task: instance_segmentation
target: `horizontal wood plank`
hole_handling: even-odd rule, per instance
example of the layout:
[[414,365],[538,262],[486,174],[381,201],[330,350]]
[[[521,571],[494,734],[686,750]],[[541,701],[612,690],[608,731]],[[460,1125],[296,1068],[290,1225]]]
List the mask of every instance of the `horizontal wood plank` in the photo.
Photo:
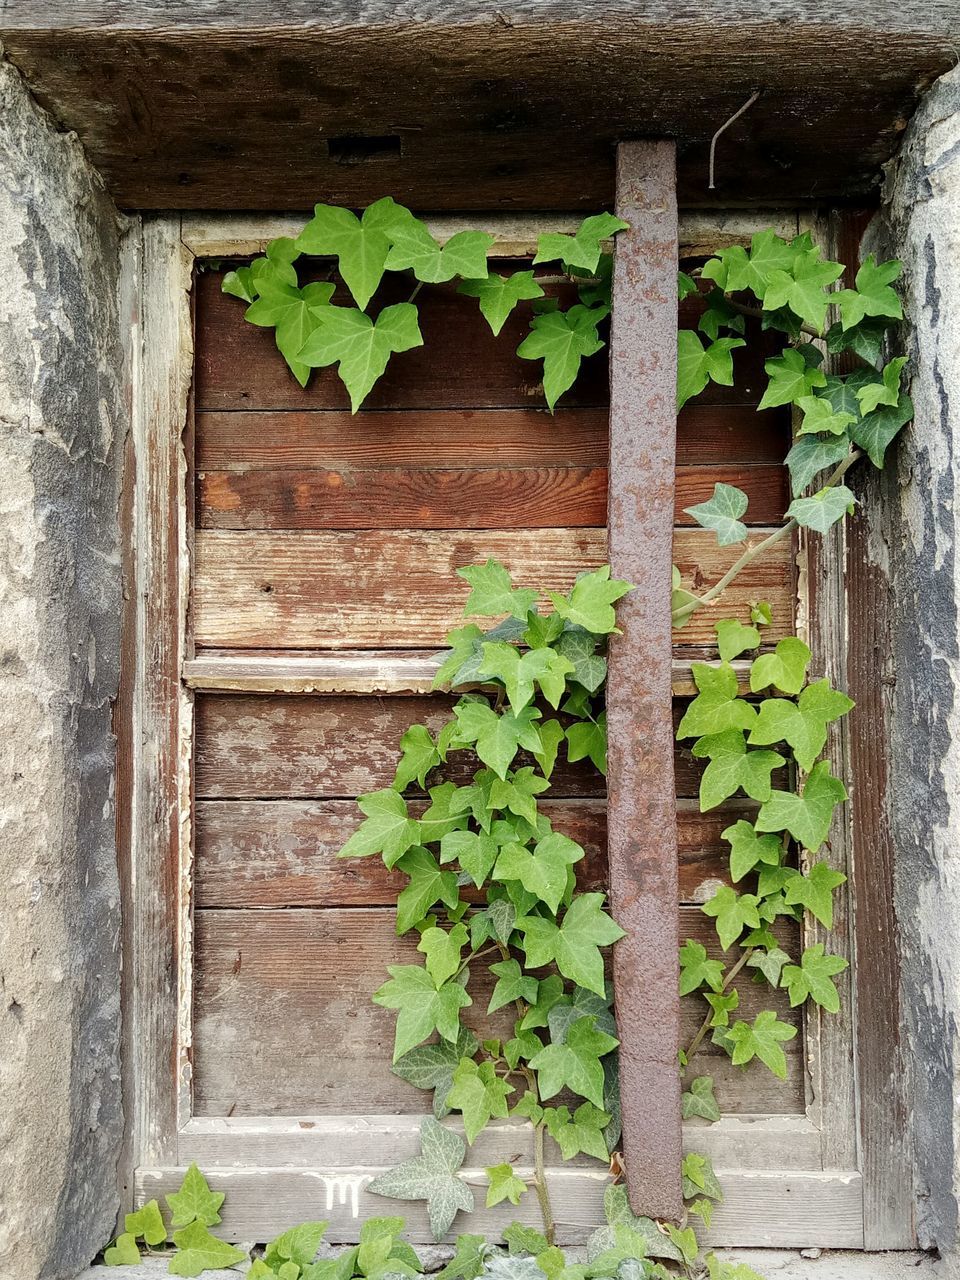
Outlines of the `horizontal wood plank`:
[[[288,696],[279,698],[253,695],[208,694],[196,700],[195,786],[198,799],[322,799],[349,798],[393,784],[402,733],[413,723],[423,724],[435,735],[450,717],[451,698],[447,695],[366,698],[353,696]],[[602,796],[606,782],[589,762],[567,763],[562,752],[550,779],[553,798]],[[691,755],[690,744],[676,744],[675,771],[678,797],[695,796],[704,765]],[[470,753],[454,752],[436,776],[464,783],[471,777],[477,761]],[[674,707],[674,723],[679,723],[684,704]]]
[[[398,467],[392,470],[298,469],[198,472],[198,524],[205,529],[498,529],[602,526],[606,520],[608,480],[607,468],[551,467],[443,469]],[[675,522],[682,527],[697,523],[684,509],[711,498],[716,483],[739,487],[748,497],[747,523],[760,526],[779,523],[789,502],[785,469],[779,464],[676,468]]]
[[[258,532],[208,530],[197,533],[193,602],[194,637],[199,646],[250,648],[356,648],[387,647],[414,648],[442,644],[448,630],[461,623],[468,588],[455,569],[493,557],[502,560],[520,585],[531,582],[562,591],[568,589],[579,572],[606,561],[606,534],[604,529],[456,531]],[[771,641],[793,630],[792,548],[783,541],[748,566],[714,607],[699,611],[677,636],[685,645],[708,644],[714,641],[713,618],[743,615],[758,597],[770,601],[774,620],[765,637]],[[673,554],[686,583],[697,589],[717,580],[744,548],[718,548],[714,533],[693,529],[676,531]],[[758,531],[746,545],[763,537]]]
[[[423,1115],[304,1116],[194,1117],[179,1131],[178,1159],[185,1163],[194,1161],[203,1169],[220,1164],[275,1167],[295,1165],[332,1168],[380,1164],[386,1157],[399,1162],[419,1154],[419,1130]],[[819,1130],[804,1116],[726,1115],[712,1125],[696,1119],[684,1124],[684,1148],[710,1157],[716,1166],[733,1169],[818,1170],[822,1167]],[[477,1137],[469,1152],[471,1165],[487,1167],[503,1162],[533,1163],[533,1128],[527,1121],[494,1119]],[[548,1166],[565,1163],[549,1135],[545,1135],[545,1155]],[[454,1113],[444,1121],[454,1132],[463,1133],[462,1117]],[[574,1157],[576,1164],[591,1166],[592,1156]]]
[[[338,852],[363,818],[353,801],[203,801],[196,805],[195,902],[199,908],[239,908],[365,906],[391,905],[405,882],[398,873],[387,871],[379,858],[339,859]],[[711,896],[719,883],[729,883],[729,846],[721,838],[721,831],[749,811],[740,806],[700,814],[697,802],[681,801],[678,805],[678,835],[681,902],[702,902]],[[578,866],[578,886],[583,890],[606,889],[606,817],[604,801],[540,801],[540,811],[561,831],[582,845],[588,855]],[[414,817],[423,809],[423,802],[412,801],[409,810]]]
[[[419,961],[413,937],[396,938],[392,910],[359,908],[299,909],[282,910],[198,910],[195,914],[194,1081],[196,1114],[347,1114],[360,1108],[369,1113],[423,1111],[424,1096],[390,1072],[395,1015],[371,1002],[370,996],[387,978],[387,965]],[[728,1082],[726,1096],[717,1095],[726,1111],[799,1110],[802,1102],[795,1092],[797,1077],[777,1086],[783,1099],[779,1107],[757,1106],[753,1079],[770,1074],[760,1066]],[[463,1022],[479,1030],[497,1026],[494,1034],[510,1034],[510,1014],[484,1016],[493,978],[482,964],[476,976],[474,1006],[464,1011]],[[788,1008],[785,996],[749,982],[740,985],[740,1014],[748,1019],[764,1007],[775,1007],[781,1017],[797,1025],[799,1015]],[[679,936],[697,938],[715,955],[721,955],[712,922],[695,907],[680,908]],[[684,1043],[693,1037],[707,1006],[692,998],[682,1002]],[[723,1056],[709,1041],[697,1058],[699,1072]],[[801,1062],[801,1036],[784,1045],[789,1059]],[[797,936],[794,928],[786,945],[795,952]]]
[[[716,1208],[710,1230],[698,1230],[698,1237],[705,1246],[862,1249],[862,1180],[858,1172],[745,1170],[717,1167],[725,1201]],[[370,1167],[261,1168],[218,1166],[204,1167],[213,1188],[226,1193],[218,1234],[232,1241],[269,1240],[294,1225],[322,1216],[330,1222],[326,1238],[330,1243],[357,1242],[362,1221],[383,1214],[391,1203],[366,1191],[367,1184],[394,1161],[389,1155],[384,1163]],[[580,1244],[604,1221],[603,1194],[610,1178],[605,1168],[553,1167],[547,1173],[560,1246]],[[483,1207],[487,1179],[480,1166],[471,1162],[459,1173],[475,1192],[476,1212],[454,1224],[454,1233],[466,1226],[494,1241],[511,1221],[543,1229],[535,1197],[527,1195],[517,1208],[506,1202],[489,1211]],[[182,1166],[138,1169],[135,1187],[137,1204],[165,1196],[178,1189],[188,1168]],[[433,1241],[422,1201],[403,1204],[407,1237],[417,1244]],[[521,1176],[530,1176],[530,1166],[516,1165]]]
[[[566,408],[561,404],[552,416],[543,408],[436,410],[363,412],[355,416],[343,411],[209,411],[196,414],[197,467],[201,470],[225,470],[325,468],[357,470],[400,467],[570,466],[605,467],[608,459],[608,409]],[[753,405],[714,405],[692,402],[679,412],[677,427],[677,460],[681,466],[704,466],[782,462],[790,445],[789,417],[781,408],[758,413]]]

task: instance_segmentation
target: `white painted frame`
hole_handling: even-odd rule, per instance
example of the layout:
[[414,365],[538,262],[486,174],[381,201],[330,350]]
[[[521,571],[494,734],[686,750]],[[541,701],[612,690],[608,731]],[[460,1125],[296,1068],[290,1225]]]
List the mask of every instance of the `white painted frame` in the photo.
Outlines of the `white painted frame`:
[[[129,1150],[132,1196],[137,1202],[176,1188],[186,1166],[195,1159],[227,1195],[222,1229],[231,1239],[266,1239],[304,1218],[329,1217],[331,1241],[355,1240],[361,1219],[385,1212],[385,1202],[364,1189],[379,1170],[417,1152],[418,1116],[212,1118],[193,1116],[191,1081],[191,751],[193,690],[205,689],[361,692],[421,689],[432,677],[432,655],[414,653],[371,667],[372,655],[336,655],[337,673],[327,657],[258,660],[233,655],[192,657],[186,631],[190,564],[188,449],[193,344],[190,293],[195,259],[257,254],[270,238],[299,229],[304,217],[187,215],[144,218],[130,250],[136,297],[131,343],[134,476],[132,551],[134,606],[132,813],[124,841],[129,851],[127,1011]],[[850,1022],[806,1018],[809,1105],[805,1116],[727,1116],[716,1126],[686,1125],[685,1147],[711,1154],[727,1196],[704,1239],[712,1245],[863,1248],[862,1186],[850,1137],[853,1131],[852,1086],[823,1065],[853,1061]],[[576,1243],[602,1219],[603,1168],[558,1163],[549,1171],[561,1242]],[[796,213],[765,209],[751,214],[700,212],[680,216],[681,252],[704,255],[771,225],[790,236],[799,228]],[[482,1135],[470,1153],[466,1177],[483,1203],[484,1165],[512,1159],[521,1168],[531,1163],[531,1127],[507,1121]],[[543,229],[572,230],[578,219],[559,216],[483,218],[498,237],[491,255],[508,258],[532,251]],[[470,1229],[492,1234],[513,1218],[538,1223],[535,1204],[516,1209],[508,1205],[471,1214]],[[420,1206],[405,1206],[413,1239],[430,1239]],[[450,217],[433,223],[436,235],[447,236],[465,224]],[[683,663],[675,665],[675,688],[685,691],[690,677]]]

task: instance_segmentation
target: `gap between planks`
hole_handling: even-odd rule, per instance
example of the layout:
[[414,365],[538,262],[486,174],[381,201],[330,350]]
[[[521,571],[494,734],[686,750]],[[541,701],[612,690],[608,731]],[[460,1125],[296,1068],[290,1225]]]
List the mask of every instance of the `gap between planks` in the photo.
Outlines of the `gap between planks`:
[[[423,694],[432,692],[434,677],[447,651],[350,650],[306,653],[234,652],[212,650],[202,652],[183,663],[183,679],[187,687],[199,691],[311,694]],[[672,690],[674,696],[692,696],[697,692],[691,672],[691,659],[673,659]],[[746,688],[750,663],[739,661],[732,663],[742,688]]]

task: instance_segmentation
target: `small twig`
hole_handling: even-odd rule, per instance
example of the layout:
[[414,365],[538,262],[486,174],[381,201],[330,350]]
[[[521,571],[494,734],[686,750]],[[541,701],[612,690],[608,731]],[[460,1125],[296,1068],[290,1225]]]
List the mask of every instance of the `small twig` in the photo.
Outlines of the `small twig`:
[[412,291],[410,296],[407,301],[411,304],[416,299],[423,286],[423,282],[421,281],[417,283]]
[[720,126],[711,139],[709,161],[709,190],[715,190],[715,157],[716,145],[719,138],[729,127],[753,105],[761,95],[762,89],[755,90],[744,104]]
[[[699,1049],[709,1029],[714,1015],[712,1007],[707,1014],[701,1026],[686,1052],[687,1064],[692,1059]],[[733,981],[753,954],[754,948],[750,947],[746,950],[735,965],[730,970],[725,977],[719,995],[723,995]]]

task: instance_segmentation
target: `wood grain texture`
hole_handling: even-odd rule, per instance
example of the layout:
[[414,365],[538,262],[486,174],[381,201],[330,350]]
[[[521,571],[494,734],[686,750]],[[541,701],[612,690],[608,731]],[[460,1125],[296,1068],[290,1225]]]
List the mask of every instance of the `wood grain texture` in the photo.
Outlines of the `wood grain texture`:
[[[399,467],[393,470],[301,470],[201,471],[198,476],[198,525],[213,529],[450,529],[594,527],[605,523],[608,485],[607,468],[552,467],[444,469]],[[676,525],[691,527],[697,522],[684,509],[711,498],[717,483],[737,486],[749,496],[748,523],[761,526],[779,523],[788,504],[786,470],[779,464],[762,466],[677,467],[674,518]]]
[[[857,1172],[745,1170],[716,1166],[724,1191],[724,1202],[717,1207],[710,1230],[697,1232],[703,1245],[713,1246],[862,1249],[861,1177]],[[227,1165],[206,1167],[212,1179],[226,1194],[219,1234],[232,1241],[268,1240],[296,1224],[322,1215],[331,1222],[326,1236],[331,1243],[357,1242],[361,1222],[384,1213],[384,1200],[365,1191],[367,1183],[388,1165],[341,1168],[323,1164],[309,1168],[255,1168]],[[603,1193],[609,1179],[605,1169],[553,1167],[547,1172],[557,1221],[557,1244],[580,1245],[603,1218]],[[474,1190],[477,1208],[468,1220],[457,1220],[455,1231],[466,1225],[494,1241],[510,1221],[519,1220],[537,1229],[543,1226],[534,1197],[526,1196],[516,1208],[505,1202],[490,1211],[482,1208],[487,1178],[480,1167],[472,1166],[462,1174]],[[185,1165],[140,1170],[136,1187],[138,1203],[169,1194],[180,1186],[187,1170]],[[422,1202],[404,1205],[408,1236],[415,1244],[432,1241]],[[354,1185],[358,1193],[355,1207],[351,1199]],[[527,1177],[530,1166],[516,1166]]]
[[[461,623],[468,586],[454,571],[492,556],[502,561],[520,584],[537,583],[561,591],[568,589],[579,572],[607,561],[606,532],[602,529],[471,532],[467,531],[247,532],[205,530],[197,534],[193,604],[194,635],[198,646],[248,648],[365,648],[441,646],[448,630]],[[745,615],[751,600],[766,599],[772,604],[774,622],[765,635],[770,641],[790,632],[793,624],[792,549],[783,543],[752,563],[713,607],[698,612],[677,637],[685,645],[712,644],[714,617]],[[742,548],[718,548],[714,534],[699,530],[677,530],[673,558],[692,589],[718,579]]]
[[[552,417],[543,408],[391,411],[353,415],[335,410],[255,410],[207,411],[196,415],[197,470],[307,469],[312,468],[354,471],[401,467],[462,468],[499,466],[522,467],[606,467],[608,458],[608,409],[571,409],[559,406]],[[788,417],[780,410],[755,411],[755,407],[690,403],[679,413],[677,425],[677,461],[682,467],[782,462],[790,446]]]
[[[370,996],[387,977],[387,964],[418,962],[414,938],[395,938],[393,910],[357,908],[262,910],[198,910],[195,915],[196,975],[194,1029],[195,1114],[250,1115],[422,1112],[425,1097],[390,1072],[395,1015],[371,1002]],[[752,1081],[766,1073],[760,1069],[729,1080],[722,1104],[727,1111],[758,1111]],[[796,1025],[785,998],[745,983],[741,990],[741,1014],[749,1017],[769,1004]],[[712,923],[696,908],[681,908],[680,936],[698,938],[714,954],[720,954]],[[492,1025],[500,1015],[487,1020],[485,1010],[493,979],[480,964],[475,982],[473,1007],[464,1011],[463,1022],[476,1028]],[[683,1001],[684,1040],[693,1036],[703,1014],[699,1001]],[[780,1111],[797,1111],[801,1101],[790,1085],[774,1081],[781,1097]],[[697,1060],[701,1073],[721,1058],[712,1044]],[[791,1059],[802,1061],[800,1037],[785,1046]]]
[[[444,694],[399,697],[313,696],[290,695],[281,698],[251,695],[207,694],[196,701],[195,794],[202,799],[319,799],[348,798],[393,784],[401,735],[412,723],[422,723],[435,735],[450,716],[451,698]],[[595,797],[605,793],[605,781],[589,763],[567,764],[561,753],[551,780],[553,797]],[[704,764],[693,758],[688,745],[674,745],[678,796],[695,796]],[[454,753],[440,775],[461,782],[473,775],[468,753]],[[674,707],[675,726],[683,713],[682,702]]]
[[[362,204],[386,191],[421,208],[601,208],[611,197],[614,145],[637,130],[679,140],[679,188],[686,202],[768,203],[773,199],[824,200],[873,187],[881,164],[892,154],[920,87],[954,65],[955,11],[949,0],[894,9],[888,4],[805,5],[789,0],[738,8],[735,21],[720,0],[703,7],[625,3],[544,5],[524,0],[500,17],[481,5],[422,3],[401,11],[386,3],[263,12],[252,4],[220,6],[131,6],[13,0],[0,23],[7,55],[24,72],[35,94],[81,141],[120,206],[153,209],[307,208],[321,195],[331,203]],[[716,193],[706,190],[706,154],[712,132],[739,107],[754,84],[772,90],[724,136]],[[384,160],[353,161],[329,140],[359,135],[395,137],[400,150]]]
[[[315,907],[392,905],[405,881],[396,873],[387,871],[379,858],[339,859],[338,852],[363,818],[353,801],[201,801],[196,806],[195,904],[201,908]],[[751,811],[741,806],[727,807],[701,815],[696,802],[680,801],[677,812],[680,902],[704,902],[720,883],[729,883],[728,846],[720,837],[723,829]],[[558,801],[541,799],[539,808],[556,828],[581,844],[588,855],[578,866],[578,884],[582,890],[606,890],[606,809],[603,801]],[[415,817],[423,810],[423,801],[410,801],[410,812]]]

